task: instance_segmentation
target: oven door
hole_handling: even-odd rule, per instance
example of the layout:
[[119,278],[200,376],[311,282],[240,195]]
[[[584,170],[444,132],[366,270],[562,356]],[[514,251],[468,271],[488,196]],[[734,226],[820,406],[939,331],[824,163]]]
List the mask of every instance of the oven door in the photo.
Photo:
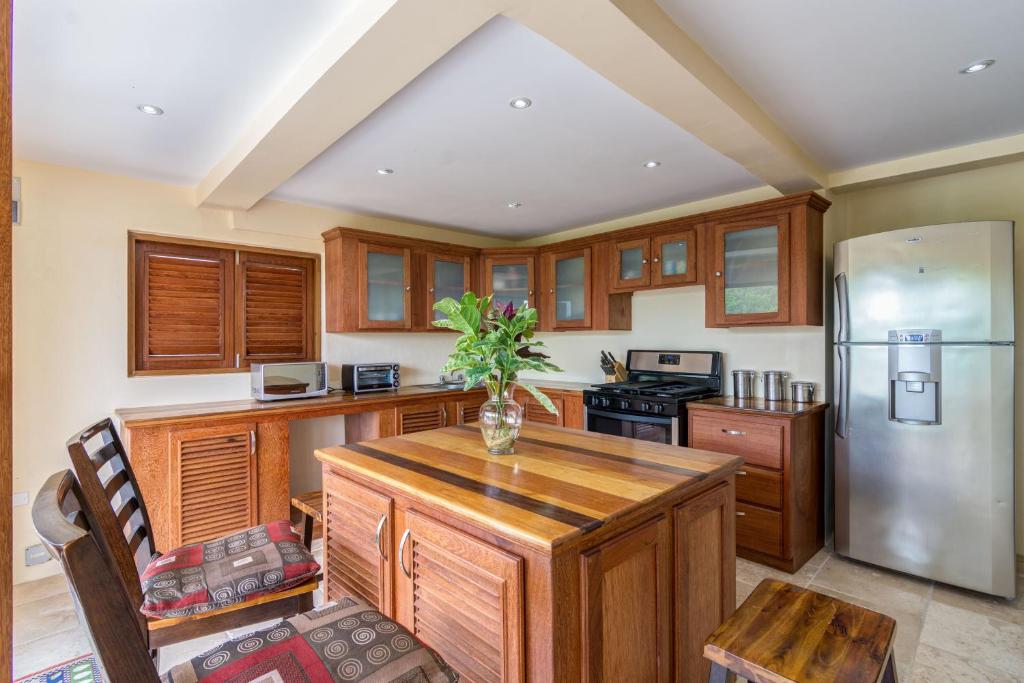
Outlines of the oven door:
[[590,408],[585,408],[585,419],[587,431],[679,446],[679,418],[631,414],[607,411]]

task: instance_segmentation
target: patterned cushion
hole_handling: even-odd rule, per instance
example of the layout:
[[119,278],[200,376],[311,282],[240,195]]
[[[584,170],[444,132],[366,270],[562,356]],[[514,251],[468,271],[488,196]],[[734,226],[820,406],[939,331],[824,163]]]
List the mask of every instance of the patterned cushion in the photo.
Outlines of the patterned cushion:
[[338,602],[288,619],[275,626],[222,644],[184,663],[175,666],[163,676],[163,683],[249,683],[253,682],[294,683],[325,683],[333,681],[349,681],[413,683],[450,683],[458,681],[458,675],[439,656],[416,639],[405,629],[365,603],[354,598],[344,598]]
[[207,542],[184,546],[155,559],[144,570],[142,577],[144,599],[141,611],[148,616],[162,618],[178,617],[210,611],[302,584],[316,575],[320,568],[288,521],[282,520]]

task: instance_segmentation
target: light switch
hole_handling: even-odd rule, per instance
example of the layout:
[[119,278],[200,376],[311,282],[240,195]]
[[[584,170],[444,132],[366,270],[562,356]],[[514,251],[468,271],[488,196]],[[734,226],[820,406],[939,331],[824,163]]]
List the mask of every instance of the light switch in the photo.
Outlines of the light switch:
[[19,492],[14,492],[12,498],[14,508],[15,507],[28,505],[29,501],[29,493],[25,491]]

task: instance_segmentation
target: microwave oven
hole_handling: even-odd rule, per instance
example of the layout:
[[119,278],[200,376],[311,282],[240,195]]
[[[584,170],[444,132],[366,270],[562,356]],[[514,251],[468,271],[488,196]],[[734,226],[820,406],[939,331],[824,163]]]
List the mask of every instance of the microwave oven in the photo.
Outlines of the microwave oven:
[[373,363],[371,364],[343,364],[341,369],[342,389],[356,393],[393,390],[400,386],[400,374],[399,363]]
[[327,364],[323,362],[293,362],[283,363],[251,364],[251,373],[251,389],[252,397],[261,401],[279,400],[323,396],[328,393],[327,374]]

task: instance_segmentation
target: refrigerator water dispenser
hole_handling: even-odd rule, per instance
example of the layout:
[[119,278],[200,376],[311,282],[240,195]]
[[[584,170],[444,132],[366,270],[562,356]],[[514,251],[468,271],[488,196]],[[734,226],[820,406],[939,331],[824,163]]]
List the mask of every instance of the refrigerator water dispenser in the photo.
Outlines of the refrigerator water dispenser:
[[888,363],[889,373],[889,420],[897,422],[920,425],[941,425],[941,331],[936,329],[904,329],[888,331],[889,349]]

